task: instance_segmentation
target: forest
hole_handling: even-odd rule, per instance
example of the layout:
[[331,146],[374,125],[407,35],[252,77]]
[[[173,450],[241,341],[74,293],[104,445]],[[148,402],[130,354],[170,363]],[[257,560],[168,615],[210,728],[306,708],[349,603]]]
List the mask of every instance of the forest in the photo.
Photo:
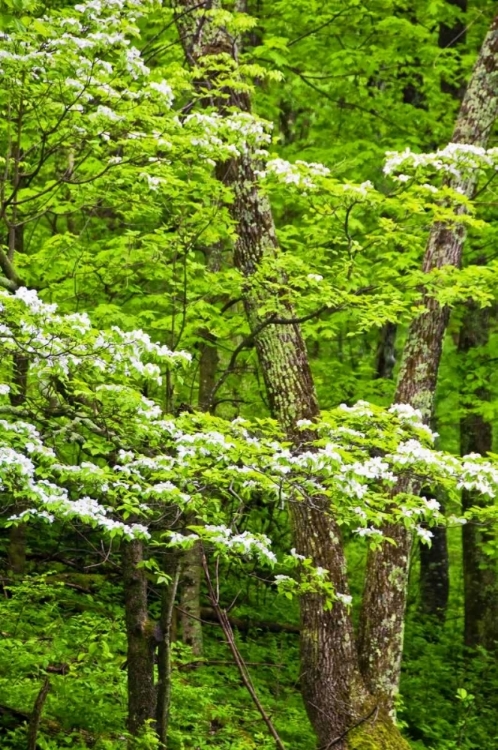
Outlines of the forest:
[[498,6],[484,0],[0,0],[0,749],[13,750],[498,750],[498,447],[498,251]]

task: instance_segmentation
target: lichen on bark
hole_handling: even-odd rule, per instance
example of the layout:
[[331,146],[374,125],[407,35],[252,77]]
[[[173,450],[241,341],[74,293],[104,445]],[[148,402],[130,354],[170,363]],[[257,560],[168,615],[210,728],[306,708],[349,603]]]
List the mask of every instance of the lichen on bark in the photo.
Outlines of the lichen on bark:
[[[383,530],[386,536],[396,535],[396,547],[386,544],[379,550],[369,554],[360,622],[360,664],[368,685],[378,696],[384,706],[392,710],[398,689],[403,641],[403,626],[406,603],[406,590],[411,542],[410,533],[403,528],[390,526]],[[428,423],[431,419],[444,338],[449,319],[449,310],[428,294],[422,292],[422,312],[411,322],[404,351],[394,402],[409,404],[421,410],[424,418]],[[461,106],[451,142],[486,146],[491,128],[498,114],[498,14],[494,19],[482,46]],[[437,268],[460,265],[465,237],[464,224],[456,222],[449,226],[437,221],[432,227],[422,266],[423,271],[428,273]],[[457,189],[472,200],[476,189],[476,177],[465,178],[453,177],[447,180],[447,185]],[[404,586],[393,586],[392,576],[397,570]],[[406,485],[400,483],[395,489],[395,493],[406,491]],[[457,209],[461,214],[466,210],[463,204]]]

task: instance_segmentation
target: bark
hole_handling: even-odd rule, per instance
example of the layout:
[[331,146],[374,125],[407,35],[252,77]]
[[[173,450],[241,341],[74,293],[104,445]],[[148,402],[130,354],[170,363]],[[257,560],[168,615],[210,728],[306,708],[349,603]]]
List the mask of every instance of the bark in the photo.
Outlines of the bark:
[[[7,552],[8,569],[15,575],[21,575],[25,574],[26,564],[27,523],[20,523],[11,527],[9,534],[9,542]],[[13,354],[12,373],[12,389],[9,397],[11,405],[15,407],[22,405],[26,399],[29,367],[29,358],[19,353]],[[26,504],[21,501],[17,501],[13,510],[13,514],[18,515],[26,509]]]
[[[217,166],[218,178],[232,190],[234,198],[231,209],[238,236],[235,247],[235,264],[245,279],[243,291],[244,304],[265,384],[271,412],[279,420],[297,450],[314,434],[305,435],[295,429],[296,420],[317,418],[319,409],[304,341],[298,324],[279,325],[272,323],[272,316],[261,312],[264,308],[276,311],[279,318],[294,318],[293,310],[287,298],[285,277],[273,278],[271,285],[256,282],[254,276],[266,258],[272,258],[278,250],[273,218],[268,201],[258,190],[254,164],[250,153]],[[408,747],[393,723],[365,688],[359,670],[351,614],[341,603],[336,602],[332,610],[326,610],[319,595],[305,595],[300,600],[301,632],[301,684],[305,706],[317,736],[319,747],[341,750],[350,747],[369,747],[364,741],[368,735],[371,748],[398,750]],[[313,507],[304,502],[289,504],[296,549],[327,571],[337,591],[347,594],[346,562],[339,528],[330,514],[327,499],[314,499]],[[184,13],[178,16],[178,24],[187,59],[196,64],[207,54],[224,53],[236,58],[235,41],[220,28],[213,27],[202,11],[194,12],[194,2],[186,0],[178,5]],[[222,112],[230,104],[249,112],[250,104],[247,94],[231,90],[224,92],[225,98],[217,101],[208,79],[200,84],[206,102],[217,105]],[[219,3],[206,3],[206,7],[219,7]],[[355,738],[355,732],[361,732],[361,742]]]
[[[483,548],[487,543],[495,544],[496,537],[492,530],[484,525],[471,521],[462,528],[462,541],[464,584],[464,644],[472,649],[479,646],[490,650],[495,649],[498,641],[498,580],[495,560],[486,555]],[[492,450],[492,425],[477,412],[475,401],[489,401],[490,394],[487,388],[481,385],[472,393],[462,393],[462,407],[466,408],[466,415],[461,419],[460,430],[462,455],[477,452],[484,455]],[[470,355],[478,348],[487,345],[489,336],[489,309],[478,309],[476,304],[469,303],[462,323],[458,347],[461,358],[462,376],[467,372],[466,364]],[[483,499],[472,492],[463,489],[462,496],[462,508],[464,512],[475,506],[483,505]]]
[[[383,534],[396,540],[396,546],[385,544],[380,551],[369,554],[360,622],[359,643],[361,668],[368,686],[379,696],[382,703],[388,710],[392,709],[399,683],[411,537],[403,528],[387,525]],[[444,338],[450,311],[424,293],[422,301],[423,311],[411,324],[405,346],[395,399],[396,403],[407,403],[420,410],[428,423],[432,416],[437,378]],[[490,130],[498,113],[498,16],[496,16],[484,41],[459,112],[452,142],[486,146]],[[449,265],[460,266],[465,233],[462,224],[446,225],[440,222],[433,225],[423,261],[423,272]],[[476,187],[473,177],[465,180],[447,180],[450,186],[459,188],[471,199]],[[407,487],[399,485],[397,491],[406,491]],[[461,207],[458,211],[463,214],[465,208]]]
[[174,554],[168,573],[172,577],[169,585],[163,588],[161,600],[160,639],[158,650],[158,670],[157,693],[156,724],[159,741],[163,747],[167,747],[167,737],[169,722],[171,698],[171,652],[173,613],[180,572],[180,562],[178,554]]
[[180,617],[182,642],[191,648],[193,656],[201,656],[203,652],[203,642],[200,599],[201,581],[201,548],[199,544],[195,544],[192,548],[184,553],[181,578]]
[[[433,529],[433,535],[431,547],[425,544],[419,543],[420,563],[420,575],[419,584],[421,613],[443,623],[445,618],[449,594],[449,562],[447,538],[447,530],[445,526],[438,526]],[[465,44],[466,38],[466,27],[464,21],[461,19],[451,25],[441,24],[439,30],[439,45],[440,49],[458,48]],[[459,80],[456,84],[443,78],[441,82],[441,90],[456,99],[461,100],[465,92],[464,80]],[[457,8],[465,14],[467,8],[467,0],[448,0],[448,4]]]
[[37,750],[37,740],[43,708],[51,686],[49,679],[45,678],[36,699],[30,719],[28,727],[27,750]]
[[449,596],[449,560],[446,527],[440,526],[432,528],[433,535],[430,546],[421,543],[419,547],[420,553],[420,609],[423,614],[441,623],[445,622]]
[[376,368],[375,375],[376,379],[392,379],[393,373],[396,362],[396,350],[395,346],[396,342],[397,325],[391,322],[387,322],[383,327],[380,334],[380,338],[377,350],[376,361]]
[[132,735],[139,735],[148,720],[154,720],[156,711],[156,696],[154,684],[154,651],[157,644],[155,630],[148,618],[147,581],[144,568],[138,567],[143,560],[143,544],[139,539],[124,543],[122,553],[123,580],[125,599],[125,616],[127,640],[128,711],[128,729]]
[[[466,40],[466,21],[461,17],[458,21],[451,25],[441,24],[439,30],[439,38],[438,42],[441,49],[446,49],[458,47],[464,44]],[[464,85],[462,80],[456,83],[452,81],[448,81],[443,78],[441,81],[441,90],[445,93],[449,94],[456,98],[461,99],[464,93]],[[447,0],[447,3],[459,9],[462,13],[466,13],[468,4],[466,0]]]

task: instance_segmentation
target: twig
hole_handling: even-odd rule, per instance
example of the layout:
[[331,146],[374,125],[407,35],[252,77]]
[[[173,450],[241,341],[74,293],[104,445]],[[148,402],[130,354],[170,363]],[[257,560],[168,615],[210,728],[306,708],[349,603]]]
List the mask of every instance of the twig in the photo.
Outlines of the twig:
[[370,719],[374,713],[377,715],[379,707],[375,705],[371,712],[367,715],[359,720],[354,724],[347,729],[340,735],[331,741],[326,745],[319,747],[318,750],[328,750],[332,747],[338,744],[354,729]]
[[211,579],[208,564],[204,550],[201,558],[208,588],[208,592],[211,603],[217,614],[221,626],[224,632],[229,647],[244,684],[276,744],[278,750],[286,750],[284,745],[277,732],[270,718],[261,703],[257,695],[247,670],[246,665],[236,645],[231,626],[226,613],[220,606]]
[[37,739],[40,722],[44,704],[51,687],[50,682],[47,676],[37,696],[29,722],[28,733],[27,750],[36,750],[37,746]]

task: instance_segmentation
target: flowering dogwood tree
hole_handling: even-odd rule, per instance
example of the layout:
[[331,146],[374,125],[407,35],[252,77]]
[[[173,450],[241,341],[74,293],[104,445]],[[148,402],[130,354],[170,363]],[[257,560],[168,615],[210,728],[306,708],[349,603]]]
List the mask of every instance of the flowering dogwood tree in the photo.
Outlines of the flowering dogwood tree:
[[[198,412],[173,418],[163,412],[158,399],[165,368],[185,368],[190,356],[155,343],[143,331],[97,330],[85,314],[60,315],[55,305],[44,304],[35,292],[22,287],[14,293],[2,292],[0,342],[5,381],[10,364],[19,353],[29,358],[30,367],[22,405],[8,403],[12,381],[1,386],[0,423],[0,479],[5,503],[23,505],[23,511],[11,514],[7,522],[74,523],[95,529],[105,538],[118,538],[135,556],[136,574],[145,562],[144,546],[151,545],[149,555],[159,546],[187,548],[199,540],[218,555],[255,556],[262,564],[280,568],[274,583],[288,593],[314,590],[333,606],[335,600],[351,605],[350,590],[335,591],[325,570],[292,550],[278,561],[268,537],[255,530],[238,531],[236,517],[230,517],[228,500],[234,496],[249,507],[254,493],[263,494],[268,502],[283,504],[314,504],[314,498],[326,498],[337,522],[374,546],[391,543],[380,531],[387,521],[412,529],[425,541],[430,543],[430,524],[443,522],[437,501],[406,492],[393,499],[392,490],[404,475],[430,486],[444,485],[450,493],[463,486],[494,497],[498,483],[498,468],[474,455],[459,459],[433,449],[434,436],[413,408],[399,404],[385,410],[360,401],[355,407],[340,406],[314,423],[304,420],[297,425],[303,436],[299,449],[290,445],[272,420],[253,424],[245,420],[228,421]],[[137,731],[154,712],[155,707],[130,701],[131,727]],[[140,665],[130,649],[129,670],[133,697],[142,687]],[[184,518],[193,511],[203,524],[186,531]],[[130,643],[137,633],[129,631]]]

